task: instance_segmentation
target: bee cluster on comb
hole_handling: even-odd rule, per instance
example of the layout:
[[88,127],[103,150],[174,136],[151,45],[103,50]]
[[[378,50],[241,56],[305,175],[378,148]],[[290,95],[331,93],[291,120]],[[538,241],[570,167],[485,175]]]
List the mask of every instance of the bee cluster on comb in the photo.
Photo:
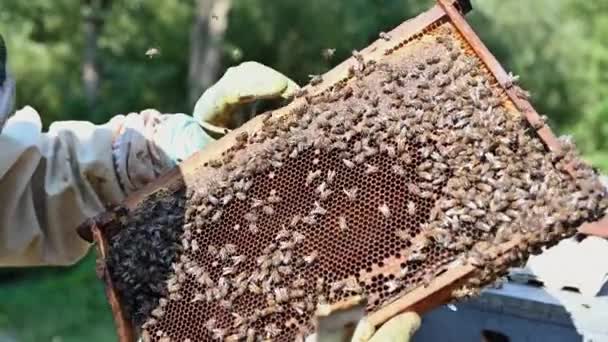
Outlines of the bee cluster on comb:
[[[566,141],[561,152],[550,152],[519,112],[510,105],[502,89],[447,22],[408,43],[408,51],[374,62],[357,53],[347,78],[319,95],[298,94],[301,103],[287,116],[268,116],[262,129],[254,134],[240,133],[233,147],[202,171],[214,174],[207,183],[147,199],[124,219],[123,226],[111,239],[108,266],[112,279],[132,320],[140,327],[144,341],[283,341],[300,340],[314,330],[313,314],[318,304],[333,303],[354,295],[366,295],[369,311],[373,311],[415,288],[426,284],[453,263],[474,264],[480,271],[457,295],[467,295],[504,274],[510,265],[525,260],[528,254],[574,233],[579,223],[600,218],[608,206],[605,191],[594,172],[578,160],[572,144]],[[498,258],[496,247],[515,238],[520,240],[506,257]]]

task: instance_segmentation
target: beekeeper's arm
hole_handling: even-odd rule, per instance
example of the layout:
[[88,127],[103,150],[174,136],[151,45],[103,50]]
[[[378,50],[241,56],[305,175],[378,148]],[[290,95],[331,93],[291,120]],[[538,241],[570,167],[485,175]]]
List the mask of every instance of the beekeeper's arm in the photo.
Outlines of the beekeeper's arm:
[[[199,124],[225,112],[240,104],[260,98],[287,96],[298,87],[283,75],[258,63],[248,62],[229,69],[219,82],[205,92],[196,106],[194,118],[184,114],[162,114],[154,110],[117,116],[104,125],[78,121],[56,122],[50,126],[48,132],[43,133],[39,114],[32,107],[25,107],[7,119],[14,90],[14,84],[9,74],[0,84],[0,125],[4,124],[0,137],[0,266],[59,265],[71,264],[78,260],[87,252],[89,245],[76,234],[76,227],[86,219],[103,211],[106,205],[120,202],[127,195],[147,183],[213,140]],[[209,130],[215,127],[206,125]]]

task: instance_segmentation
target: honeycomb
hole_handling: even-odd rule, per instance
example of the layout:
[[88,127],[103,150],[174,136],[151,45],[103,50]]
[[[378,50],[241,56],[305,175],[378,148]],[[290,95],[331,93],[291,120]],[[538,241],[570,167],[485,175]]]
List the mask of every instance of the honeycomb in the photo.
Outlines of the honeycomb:
[[[355,54],[358,63],[349,70],[349,77],[320,95],[297,94],[306,103],[285,117],[270,116],[257,134],[240,134],[235,145],[218,160],[208,163],[218,177],[189,188],[148,198],[122,220],[122,229],[111,238],[108,268],[125,308],[145,341],[285,341],[300,340],[314,330],[313,314],[318,304],[334,303],[354,295],[366,295],[370,313],[415,288],[425,285],[455,262],[477,265],[480,274],[455,295],[467,295],[504,274],[510,264],[524,261],[528,254],[574,233],[580,222],[597,219],[607,207],[606,194],[593,171],[580,162],[571,143],[565,140],[563,152],[550,152],[508,101],[494,79],[447,21],[406,43],[407,52],[375,62]],[[497,258],[495,247],[517,236],[523,239],[505,260]]]

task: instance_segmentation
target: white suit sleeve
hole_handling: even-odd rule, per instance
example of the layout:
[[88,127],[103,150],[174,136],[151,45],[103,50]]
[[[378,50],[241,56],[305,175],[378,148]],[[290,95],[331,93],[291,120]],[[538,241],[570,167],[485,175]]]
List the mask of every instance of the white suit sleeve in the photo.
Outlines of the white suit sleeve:
[[0,135],[0,220],[0,266],[55,265],[71,264],[80,259],[90,247],[76,233],[75,228],[86,219],[103,211],[106,204],[119,202],[125,196],[118,183],[112,157],[113,128],[119,120],[114,120],[105,125],[98,126],[85,122],[64,122],[50,128],[48,133],[41,133],[40,117],[34,109],[26,107],[9,119]]

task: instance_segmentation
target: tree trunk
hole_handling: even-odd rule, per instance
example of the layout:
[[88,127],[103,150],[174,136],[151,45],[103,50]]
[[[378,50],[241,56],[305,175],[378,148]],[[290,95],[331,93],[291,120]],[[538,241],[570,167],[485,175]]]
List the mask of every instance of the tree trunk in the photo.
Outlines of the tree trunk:
[[110,1],[98,0],[90,0],[85,2],[83,9],[83,20],[84,42],[84,47],[82,65],[82,78],[88,109],[93,110],[97,102],[100,80],[99,76],[98,53],[98,39],[104,23],[102,11],[108,6]]
[[190,37],[190,55],[188,80],[189,84],[189,102],[192,107],[197,99],[201,96],[202,92],[216,81],[221,67],[221,46],[228,23],[228,14],[231,4],[231,0],[197,0],[196,7],[196,14],[193,24]]

